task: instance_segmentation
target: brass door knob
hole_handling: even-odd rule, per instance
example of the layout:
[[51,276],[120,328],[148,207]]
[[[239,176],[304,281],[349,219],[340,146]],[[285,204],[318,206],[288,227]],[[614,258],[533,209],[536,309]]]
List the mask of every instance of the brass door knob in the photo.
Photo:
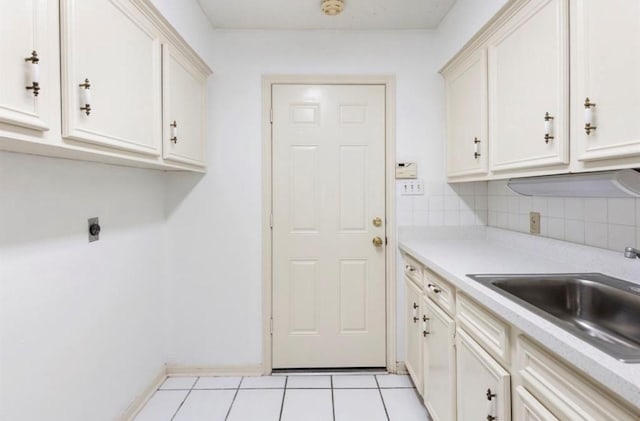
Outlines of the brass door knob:
[[382,219],[379,217],[375,217],[372,222],[375,227],[379,227],[382,226]]
[[381,247],[383,243],[383,240],[379,237],[377,236],[373,238],[372,242],[375,247]]

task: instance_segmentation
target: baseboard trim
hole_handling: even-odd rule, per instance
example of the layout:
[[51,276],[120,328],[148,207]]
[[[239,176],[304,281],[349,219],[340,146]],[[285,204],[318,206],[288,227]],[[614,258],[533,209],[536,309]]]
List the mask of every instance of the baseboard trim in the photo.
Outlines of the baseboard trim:
[[396,374],[406,375],[408,372],[406,368],[405,363],[400,361],[396,363]]
[[251,365],[227,366],[201,366],[181,365],[167,364],[167,375],[172,376],[259,376],[263,375],[263,368],[261,364]]
[[138,395],[134,401],[128,407],[120,418],[121,421],[129,421],[133,420],[146,404],[155,392],[167,378],[167,372],[166,368],[163,368],[144,391]]

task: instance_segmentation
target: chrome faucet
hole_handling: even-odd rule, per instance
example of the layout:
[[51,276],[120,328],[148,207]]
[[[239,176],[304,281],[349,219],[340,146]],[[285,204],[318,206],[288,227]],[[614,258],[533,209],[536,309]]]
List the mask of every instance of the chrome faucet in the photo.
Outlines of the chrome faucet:
[[640,250],[630,247],[626,247],[624,252],[624,256],[631,259],[640,258]]

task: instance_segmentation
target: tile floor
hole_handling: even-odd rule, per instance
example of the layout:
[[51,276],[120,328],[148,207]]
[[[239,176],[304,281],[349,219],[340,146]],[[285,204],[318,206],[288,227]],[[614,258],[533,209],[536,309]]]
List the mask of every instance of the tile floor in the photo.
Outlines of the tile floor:
[[155,393],[134,421],[338,421],[428,421],[429,417],[408,376],[402,375],[374,374],[302,374],[298,375],[277,375],[262,377],[169,377]]

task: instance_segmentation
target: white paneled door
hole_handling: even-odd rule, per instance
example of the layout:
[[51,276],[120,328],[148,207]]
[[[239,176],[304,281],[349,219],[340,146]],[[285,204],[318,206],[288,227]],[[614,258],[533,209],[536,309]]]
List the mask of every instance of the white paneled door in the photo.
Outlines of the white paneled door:
[[385,87],[381,85],[276,85],[272,86],[273,215],[273,368],[360,367],[382,367],[386,365],[385,332]]

